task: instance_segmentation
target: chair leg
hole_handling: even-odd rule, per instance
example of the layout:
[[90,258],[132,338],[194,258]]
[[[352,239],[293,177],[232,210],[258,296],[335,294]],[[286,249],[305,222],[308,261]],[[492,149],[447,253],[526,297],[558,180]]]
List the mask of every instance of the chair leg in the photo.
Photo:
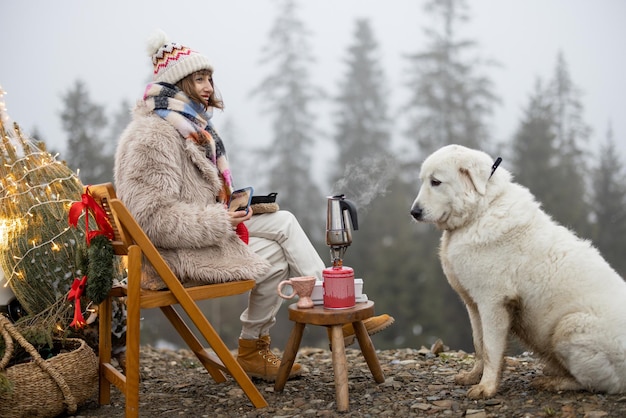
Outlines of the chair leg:
[[337,408],[339,412],[349,411],[348,379],[347,374],[347,368],[345,350],[342,327],[341,325],[332,325],[331,330],[332,358],[335,381],[336,396],[337,402]]
[[180,304],[204,338],[222,362],[225,367],[241,388],[256,408],[264,408],[268,406],[267,402],[225,344],[207,319],[202,313],[197,305],[190,299],[188,295],[183,293],[177,296]]
[[284,352],[278,372],[274,387],[274,392],[281,392],[284,388],[290,372],[294,363],[296,355],[300,345],[304,329],[306,324],[297,322],[295,322]]
[[226,381],[225,375],[218,369],[210,363],[206,361],[204,357],[200,353],[206,350],[172,306],[163,306],[161,310],[184,340],[189,347],[217,383],[222,383]]
[[[128,257],[129,262],[128,267],[128,274],[129,278],[127,292],[128,296],[127,300],[126,341],[126,370],[125,399],[126,403],[125,408],[126,414],[126,418],[139,416],[139,382],[140,378],[139,371],[140,329],[140,288],[141,266],[141,249],[137,246],[130,246]],[[130,280],[130,278],[136,278],[136,280]]]
[[382,384],[385,380],[384,374],[381,367],[370,337],[365,326],[362,321],[357,321],[352,324],[361,350],[375,381]]
[[98,349],[99,369],[99,405],[110,404],[110,389],[111,384],[105,376],[103,368],[103,364],[110,363],[111,359],[112,341],[111,333],[112,313],[112,301],[110,296],[106,296],[108,297],[100,304],[98,309],[99,323]]

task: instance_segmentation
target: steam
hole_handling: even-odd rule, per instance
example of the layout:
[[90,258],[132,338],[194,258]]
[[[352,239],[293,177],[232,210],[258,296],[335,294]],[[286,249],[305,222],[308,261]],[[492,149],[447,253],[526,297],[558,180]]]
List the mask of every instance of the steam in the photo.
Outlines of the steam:
[[335,182],[332,188],[332,195],[344,194],[345,198],[355,203],[359,211],[359,216],[365,215],[367,211],[367,207],[375,198],[384,196],[391,181],[396,171],[395,161],[392,157],[378,156],[376,157],[367,157],[355,162],[348,164],[345,168],[341,179]]

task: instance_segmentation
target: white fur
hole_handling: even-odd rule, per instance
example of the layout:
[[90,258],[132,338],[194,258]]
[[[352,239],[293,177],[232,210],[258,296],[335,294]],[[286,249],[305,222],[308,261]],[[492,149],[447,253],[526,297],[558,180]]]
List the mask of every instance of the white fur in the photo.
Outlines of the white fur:
[[473,385],[467,394],[471,398],[493,397],[497,392],[508,334],[513,333],[545,362],[544,375],[535,382],[540,387],[552,390],[586,390],[613,393],[626,392],[626,283],[609,265],[592,245],[556,223],[542,209],[528,189],[512,181],[510,173],[500,166],[490,178],[493,158],[482,152],[451,144],[440,149],[424,160],[420,173],[421,187],[410,212],[416,220],[431,223],[443,230],[440,252],[442,267],[449,282],[468,308],[477,360],[473,369],[455,376],[458,383]]
[[146,49],[147,55],[151,57],[164,45],[169,44],[169,39],[167,35],[164,31],[158,29],[150,35],[146,42]]

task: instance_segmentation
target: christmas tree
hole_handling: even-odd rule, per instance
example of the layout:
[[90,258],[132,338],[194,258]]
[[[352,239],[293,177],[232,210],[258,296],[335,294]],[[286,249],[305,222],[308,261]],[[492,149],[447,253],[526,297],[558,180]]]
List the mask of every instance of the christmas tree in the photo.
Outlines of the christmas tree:
[[47,152],[44,144],[35,142],[26,137],[17,124],[10,122],[3,99],[4,91],[0,89],[0,266],[4,272],[5,282],[1,286],[10,286],[19,301],[28,314],[35,315],[56,304],[65,297],[78,273],[76,265],[76,253],[85,242],[84,228],[70,228],[68,221],[68,211],[72,203],[81,199],[83,187],[77,175],[54,156]]

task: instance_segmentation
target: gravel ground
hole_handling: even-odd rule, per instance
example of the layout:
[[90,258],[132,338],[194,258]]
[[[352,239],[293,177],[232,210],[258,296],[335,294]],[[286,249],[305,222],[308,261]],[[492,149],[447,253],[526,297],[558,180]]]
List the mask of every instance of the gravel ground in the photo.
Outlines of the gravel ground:
[[[189,350],[158,350],[148,346],[141,347],[141,371],[140,416],[145,417],[370,417],[414,417],[429,416],[482,418],[487,417],[626,417],[626,396],[597,394],[586,392],[548,392],[536,390],[531,384],[533,377],[541,374],[541,366],[528,354],[507,358],[500,391],[495,398],[481,401],[468,400],[466,394],[467,388],[454,384],[454,376],[459,370],[471,367],[474,358],[471,354],[455,351],[443,351],[439,348],[403,349],[378,351],[378,356],[386,378],[384,383],[376,384],[358,348],[348,348],[350,412],[340,413],[336,412],[334,380],[330,350],[315,348],[300,348],[297,360],[306,369],[302,377],[288,381],[283,393],[274,393],[273,384],[260,381],[254,381],[270,405],[265,409],[255,409],[232,378],[222,384],[215,384]],[[111,405],[98,406],[95,399],[81,406],[75,417],[124,417],[124,402],[119,392],[113,388]]]

